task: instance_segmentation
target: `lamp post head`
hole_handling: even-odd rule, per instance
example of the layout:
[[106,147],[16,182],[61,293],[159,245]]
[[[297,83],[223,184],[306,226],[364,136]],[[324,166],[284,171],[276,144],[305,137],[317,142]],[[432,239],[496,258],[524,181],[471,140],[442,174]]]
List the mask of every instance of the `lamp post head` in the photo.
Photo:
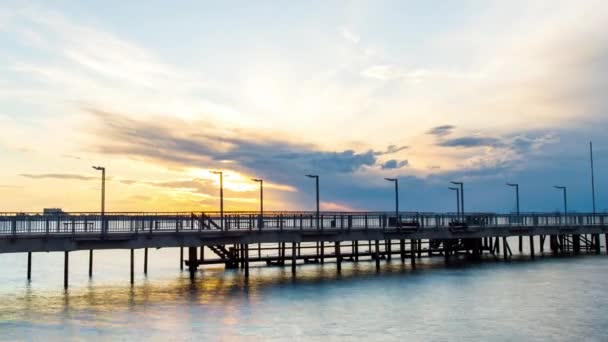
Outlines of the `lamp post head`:
[[263,182],[263,180],[262,179],[258,179],[252,178],[251,180],[255,182]]
[[101,171],[105,170],[105,167],[97,166],[92,166],[93,169]]
[[383,178],[388,181],[396,182],[398,180],[395,178]]
[[450,183],[454,184],[455,185],[463,185],[463,182],[459,182],[451,181]]
[[449,187],[449,189],[457,191],[461,190],[460,189],[455,187]]
[[513,186],[517,187],[519,185],[515,183],[506,183],[507,186]]
[[213,174],[221,174],[219,175],[223,174],[223,171],[214,171],[210,170],[209,172]]
[[320,176],[316,175],[307,174],[306,177],[313,178],[320,178],[318,177]]
[[557,189],[565,190],[567,188],[564,186],[553,186]]

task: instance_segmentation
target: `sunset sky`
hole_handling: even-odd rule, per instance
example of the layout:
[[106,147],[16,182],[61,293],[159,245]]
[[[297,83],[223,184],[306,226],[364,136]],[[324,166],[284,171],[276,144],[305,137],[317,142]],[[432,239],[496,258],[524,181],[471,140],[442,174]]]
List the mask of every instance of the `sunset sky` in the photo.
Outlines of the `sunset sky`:
[[513,211],[515,194],[504,182],[520,183],[522,211],[561,211],[561,193],[552,186],[567,185],[570,210],[592,211],[588,141],[595,143],[597,210],[608,210],[608,1],[182,1],[171,3],[164,1],[1,1],[0,9],[0,211],[38,211],[50,206],[72,211],[99,210],[100,175],[91,165],[107,167],[107,211],[218,211],[218,177],[207,170],[225,170],[225,210],[257,210],[259,185],[250,178],[264,178],[266,210],[314,210],[314,181],[303,176],[308,173],[320,174],[322,210],[392,210],[394,189],[383,177],[399,177],[401,209],[409,211],[455,211],[455,198],[448,181],[465,181],[466,211]]

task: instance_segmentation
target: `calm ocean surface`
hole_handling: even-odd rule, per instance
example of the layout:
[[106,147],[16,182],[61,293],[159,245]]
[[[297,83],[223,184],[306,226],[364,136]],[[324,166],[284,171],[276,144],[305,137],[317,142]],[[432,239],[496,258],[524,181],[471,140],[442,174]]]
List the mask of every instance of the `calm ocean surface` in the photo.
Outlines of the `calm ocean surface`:
[[[186,272],[179,272],[179,249],[150,250],[148,278],[143,276],[142,267],[143,251],[136,251],[136,285],[129,286],[129,251],[95,251],[94,277],[90,281],[87,274],[88,252],[70,253],[70,289],[65,293],[62,287],[63,253],[33,253],[32,283],[26,281],[26,254],[0,255],[0,340],[155,340],[159,341],[178,340],[356,340],[382,341],[397,340],[443,341],[475,340],[486,341],[608,341],[608,258],[602,248],[602,256],[552,257],[548,254],[533,261],[525,256],[516,256],[509,262],[488,258],[476,263],[455,261],[446,266],[442,257],[420,259],[415,270],[395,259],[390,263],[383,262],[381,271],[377,273],[373,261],[344,262],[341,274],[337,274],[334,263],[299,266],[294,279],[289,267],[252,267],[249,281],[244,280],[241,271],[207,267],[198,273],[196,282],[192,285]],[[510,246],[516,251],[514,240]]]

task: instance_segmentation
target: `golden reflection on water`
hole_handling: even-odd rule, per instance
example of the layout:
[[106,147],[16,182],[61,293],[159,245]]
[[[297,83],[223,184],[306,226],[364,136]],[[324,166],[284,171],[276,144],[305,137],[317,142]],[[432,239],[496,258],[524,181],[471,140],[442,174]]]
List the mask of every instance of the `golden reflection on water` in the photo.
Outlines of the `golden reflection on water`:
[[[20,288],[0,287],[0,329],[4,334],[0,338],[11,340],[78,338],[87,340],[96,336],[108,336],[112,339],[132,340],[146,339],[187,340],[193,337],[224,340],[269,338],[280,340],[295,336],[322,339],[326,331],[331,331],[334,337],[347,338],[359,334],[365,336],[370,319],[375,322],[376,332],[393,329],[398,336],[400,324],[410,321],[409,331],[445,323],[444,314],[462,306],[462,294],[470,290],[467,300],[480,304],[496,296],[497,288],[510,294],[505,298],[513,299],[513,291],[519,294],[517,289],[505,285],[516,270],[514,262],[497,263],[493,260],[483,261],[488,267],[467,262],[445,265],[442,258],[420,259],[415,270],[408,262],[382,262],[380,271],[376,271],[374,262],[343,263],[341,273],[337,272],[335,263],[320,265],[299,265],[295,277],[291,273],[291,267],[251,267],[249,280],[245,278],[242,270],[229,270],[207,267],[197,273],[195,281],[191,282],[186,271],[171,278],[137,278],[135,286],[130,286],[122,271],[108,282],[98,278],[76,284],[65,292],[58,288],[38,288],[45,280],[41,278],[31,285]],[[543,266],[537,258],[528,271],[516,273],[529,282],[528,291],[535,291],[531,297],[545,298],[538,282],[556,273],[550,262]],[[551,270],[539,279],[538,268]],[[437,306],[450,304],[437,315]],[[503,302],[505,309],[510,309],[508,300]],[[458,269],[447,270],[453,268],[470,268],[472,272]],[[484,314],[496,314],[489,306],[488,311]],[[543,306],[533,306],[537,311]],[[409,295],[418,290],[416,296]]]
[[[198,272],[195,281],[191,282],[185,271],[172,280],[145,280],[134,285],[112,283],[108,284],[96,284],[93,279],[86,286],[70,288],[66,291],[53,289],[49,290],[32,289],[28,284],[21,292],[0,294],[0,321],[36,321],[40,323],[56,323],[77,313],[85,316],[95,314],[95,325],[111,324],[111,316],[117,312],[127,312],[136,307],[143,308],[153,305],[195,304],[210,307],[221,307],[227,315],[223,320],[227,325],[238,324],[236,318],[230,314],[232,309],[237,309],[244,305],[256,306],[260,303],[265,289],[275,286],[283,286],[289,284],[303,284],[324,281],[334,281],[363,276],[376,275],[372,263],[344,264],[341,273],[337,273],[334,265],[330,263],[324,266],[318,265],[298,266],[296,277],[292,276],[290,267],[251,267],[249,280],[245,278],[241,270],[208,269]],[[411,271],[409,267],[396,263],[383,265],[382,273]]]

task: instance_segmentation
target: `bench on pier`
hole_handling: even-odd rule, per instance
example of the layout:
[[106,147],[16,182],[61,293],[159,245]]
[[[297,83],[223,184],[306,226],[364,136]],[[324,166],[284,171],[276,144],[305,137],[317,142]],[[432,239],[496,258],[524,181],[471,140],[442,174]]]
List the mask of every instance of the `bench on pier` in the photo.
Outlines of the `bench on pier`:
[[448,227],[449,225],[449,230],[452,232],[459,232],[466,231],[468,227],[468,225],[466,222],[458,221],[451,221],[453,222],[449,222]]

